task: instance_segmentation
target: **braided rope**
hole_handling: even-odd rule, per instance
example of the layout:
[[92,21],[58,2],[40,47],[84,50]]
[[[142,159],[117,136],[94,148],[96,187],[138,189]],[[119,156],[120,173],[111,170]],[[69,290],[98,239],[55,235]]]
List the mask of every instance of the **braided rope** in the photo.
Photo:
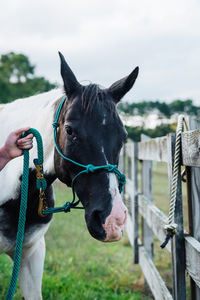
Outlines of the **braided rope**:
[[171,237],[172,238],[174,234],[176,234],[177,225],[175,222],[174,218],[176,201],[177,189],[177,185],[179,169],[181,163],[180,158],[181,160],[181,135],[183,127],[184,115],[179,115],[177,125],[176,133],[175,150],[174,161],[172,179],[171,189],[170,198],[170,204],[168,220],[168,224],[164,227],[166,231],[166,238],[162,245],[161,244],[161,248],[164,248],[167,244]]
[[[23,246],[25,226],[26,217],[27,203],[28,194],[29,176],[29,150],[23,150],[24,158],[23,169],[21,189],[21,198],[19,216],[17,234],[16,240],[16,244],[14,256],[14,262],[13,267],[12,274],[9,287],[7,292],[6,299],[7,300],[12,300],[14,296],[16,290],[16,286],[20,268],[22,248]],[[38,163],[38,161],[41,165],[43,162],[43,150],[42,139],[40,134],[36,129],[32,128],[31,129],[24,133],[23,136],[25,136],[31,133],[34,135],[37,141],[38,148],[38,159],[34,159],[34,163]],[[45,181],[43,180],[42,186],[45,187]]]

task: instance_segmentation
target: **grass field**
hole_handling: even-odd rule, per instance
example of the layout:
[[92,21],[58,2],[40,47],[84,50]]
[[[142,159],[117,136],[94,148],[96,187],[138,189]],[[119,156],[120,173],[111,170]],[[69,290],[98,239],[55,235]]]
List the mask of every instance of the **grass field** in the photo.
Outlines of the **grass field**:
[[[66,299],[75,300],[110,300],[114,299],[133,300],[154,299],[144,284],[144,278],[138,265],[133,265],[132,260],[132,250],[126,236],[119,242],[115,243],[102,243],[95,240],[90,236],[87,230],[84,219],[84,212],[77,210],[67,214],[62,213],[55,215],[52,223],[46,237],[46,243],[47,249],[43,281],[43,299],[54,300],[62,300]],[[156,205],[163,209],[166,214],[168,213],[168,187],[166,169],[162,164],[157,164],[154,169],[153,180],[153,192]],[[155,257],[155,263],[170,290],[172,287],[171,264],[170,254],[165,250],[160,250],[160,242],[156,240],[154,249]],[[12,266],[12,261],[5,255],[0,255],[0,296],[4,299],[9,282]],[[57,201],[57,205],[63,204],[65,201],[70,200],[71,192],[58,183],[55,187]],[[20,293],[18,288],[15,298],[16,300],[21,299]]]
[[[50,300],[60,300],[69,299],[76,300],[80,299],[97,300],[104,300],[121,299],[126,300],[153,299],[143,288],[143,278],[139,267],[132,264],[132,250],[126,237],[117,243],[102,243],[95,240],[89,235],[85,224],[83,211],[77,210],[67,214],[62,213],[55,215],[52,223],[46,237],[46,243],[47,249],[43,281],[43,298]],[[5,255],[0,255],[0,299],[4,299],[9,282],[12,268],[12,261]],[[57,204],[58,206],[71,198],[71,191],[64,188],[60,184],[55,188],[56,192]],[[16,300],[21,299],[20,293],[18,288],[15,298]]]

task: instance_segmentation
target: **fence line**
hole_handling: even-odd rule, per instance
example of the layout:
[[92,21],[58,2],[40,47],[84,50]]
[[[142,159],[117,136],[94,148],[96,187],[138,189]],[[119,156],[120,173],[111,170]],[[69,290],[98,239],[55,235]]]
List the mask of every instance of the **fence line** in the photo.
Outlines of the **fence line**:
[[[166,247],[171,254],[172,260],[173,282],[173,295],[171,295],[153,262],[154,250],[154,234],[162,243],[165,238],[164,226],[168,221],[167,216],[157,207],[153,204],[152,187],[152,161],[161,162],[165,162],[168,167],[168,174],[169,192],[171,189],[173,158],[174,158],[175,134],[170,134],[164,137],[151,139],[142,135],[142,141],[138,143],[130,141],[124,147],[120,161],[120,167],[127,175],[127,182],[123,196],[124,201],[128,208],[128,219],[126,228],[130,242],[133,247],[133,261],[140,264],[146,280],[153,294],[155,299],[160,300],[165,299],[186,300],[186,294],[185,271],[190,275],[191,300],[200,300],[200,204],[200,129],[200,123],[194,119],[189,119],[190,130],[182,133],[182,165],[186,167],[187,179],[187,192],[188,204],[189,226],[189,233],[184,235],[183,221],[181,179],[181,170],[179,169],[178,187],[177,192],[175,212],[175,223],[178,225],[176,234]],[[139,240],[139,225],[138,223],[139,213],[142,217],[142,238]],[[138,161],[141,161],[141,191],[139,192],[139,184]]]

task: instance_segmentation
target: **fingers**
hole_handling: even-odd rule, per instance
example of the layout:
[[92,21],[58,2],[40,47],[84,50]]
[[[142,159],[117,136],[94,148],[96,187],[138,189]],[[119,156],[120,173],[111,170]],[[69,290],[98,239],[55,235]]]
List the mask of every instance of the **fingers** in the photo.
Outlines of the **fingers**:
[[31,133],[29,134],[25,137],[18,140],[18,141],[21,140],[26,141],[34,139],[33,138],[33,134]]
[[24,150],[25,149],[29,149],[33,148],[33,144],[31,143],[25,143],[27,144],[18,145],[19,149]]
[[15,135],[19,136],[24,132],[29,130],[30,129],[30,125],[29,127],[26,127],[18,129],[12,133],[16,134]]
[[31,144],[25,144],[27,145],[23,145],[19,147],[21,150],[29,150],[33,148],[33,145]]
[[25,137],[17,140],[17,144],[19,148],[23,150],[24,149],[31,149],[33,146],[33,134],[30,134]]

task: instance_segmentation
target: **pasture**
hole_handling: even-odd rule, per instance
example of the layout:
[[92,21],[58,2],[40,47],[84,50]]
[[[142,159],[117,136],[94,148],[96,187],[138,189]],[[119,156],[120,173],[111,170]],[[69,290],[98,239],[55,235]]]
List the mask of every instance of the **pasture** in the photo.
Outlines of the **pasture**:
[[[75,300],[80,299],[103,300],[107,299],[140,300],[147,300],[152,299],[147,290],[145,291],[143,285],[143,278],[139,266],[133,265],[132,260],[132,251],[126,236],[119,242],[115,243],[102,243],[93,239],[89,234],[85,224],[83,211],[73,210],[67,214],[61,213],[54,216],[53,221],[46,236],[46,241],[47,247],[43,280],[43,299],[53,300],[57,299],[62,300],[66,299]],[[4,254],[0,256],[0,291],[1,299],[5,298],[7,288],[8,288],[12,267],[12,261]],[[57,205],[63,204],[66,200],[71,200],[71,191],[57,182],[55,190],[56,192]],[[18,287],[14,299],[21,300],[19,288]]]
[[[58,299],[61,300],[70,299],[75,300],[79,299],[98,300],[114,299],[131,300],[145,300],[154,299],[144,283],[144,279],[139,266],[132,263],[132,249],[129,244],[126,234],[121,241],[116,243],[102,243],[93,239],[89,234],[86,227],[83,212],[78,210],[73,210],[66,215],[63,213],[55,214],[49,230],[46,235],[46,240],[47,248],[43,280],[43,298],[50,300]],[[165,164],[159,163],[154,166],[153,178],[154,194],[156,205],[160,206],[167,214],[168,210],[167,196],[168,198],[168,185],[167,170]],[[171,262],[170,257],[165,249],[161,250],[159,241],[157,240],[155,248],[155,263],[167,285],[170,290],[172,289]],[[2,299],[5,297],[11,274],[12,266],[12,261],[5,255],[0,255],[0,292]],[[71,190],[57,182],[55,188],[57,205],[61,205],[66,201],[71,199]],[[14,299],[21,300],[20,292],[18,288]]]

